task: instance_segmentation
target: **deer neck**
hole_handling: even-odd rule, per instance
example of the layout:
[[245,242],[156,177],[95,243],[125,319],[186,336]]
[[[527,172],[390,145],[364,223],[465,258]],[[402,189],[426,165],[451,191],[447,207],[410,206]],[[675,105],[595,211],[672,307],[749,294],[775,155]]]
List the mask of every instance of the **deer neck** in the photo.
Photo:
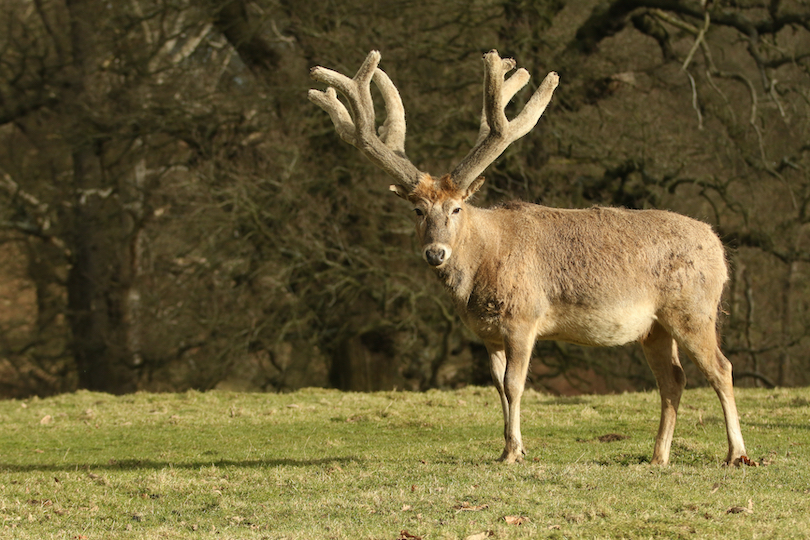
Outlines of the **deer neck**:
[[496,253],[499,240],[496,229],[487,226],[488,211],[468,205],[465,208],[465,223],[461,228],[453,250],[453,256],[441,267],[433,270],[442,283],[451,293],[457,302],[467,303],[474,288],[476,275],[480,274],[481,268],[488,263],[488,254]]

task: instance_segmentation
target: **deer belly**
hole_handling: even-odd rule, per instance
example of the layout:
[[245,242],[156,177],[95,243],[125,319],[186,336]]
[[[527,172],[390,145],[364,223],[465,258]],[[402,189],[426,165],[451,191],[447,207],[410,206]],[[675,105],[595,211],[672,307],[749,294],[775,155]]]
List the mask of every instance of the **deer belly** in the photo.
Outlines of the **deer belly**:
[[654,306],[642,304],[629,304],[631,305],[594,308],[567,306],[555,313],[550,313],[540,321],[538,329],[538,339],[556,340],[589,346],[617,346],[638,340],[647,333],[656,319]]

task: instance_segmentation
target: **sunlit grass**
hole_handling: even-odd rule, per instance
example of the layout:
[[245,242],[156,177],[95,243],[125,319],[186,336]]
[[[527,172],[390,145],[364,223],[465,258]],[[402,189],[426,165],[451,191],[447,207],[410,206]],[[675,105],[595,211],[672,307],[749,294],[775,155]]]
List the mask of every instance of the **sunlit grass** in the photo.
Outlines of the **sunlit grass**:
[[720,408],[714,393],[706,389],[688,391],[683,398],[670,467],[648,465],[658,417],[658,396],[653,393],[560,398],[529,392],[523,406],[524,441],[529,453],[524,464],[509,466],[494,462],[502,450],[500,405],[493,388],[470,388],[453,392],[355,394],[324,390],[306,390],[290,394],[198,393],[113,396],[84,392],[40,400],[0,402],[0,514],[3,538],[352,538],[397,539],[406,533],[426,539],[492,535],[497,538],[669,538],[810,537],[810,463],[807,456],[810,410],[806,390],[737,390],[749,457],[762,463],[761,467],[729,468],[721,466],[727,447]]

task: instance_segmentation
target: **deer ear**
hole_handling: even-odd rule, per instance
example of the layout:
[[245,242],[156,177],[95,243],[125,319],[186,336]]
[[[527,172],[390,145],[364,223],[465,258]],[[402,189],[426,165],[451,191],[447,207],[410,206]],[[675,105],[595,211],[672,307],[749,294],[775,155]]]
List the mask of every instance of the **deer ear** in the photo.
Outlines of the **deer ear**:
[[485,179],[483,176],[480,176],[474,180],[469,186],[463,195],[463,200],[466,201],[476,193],[480,188],[483,184]]
[[399,197],[403,199],[407,200],[410,193],[406,188],[398,184],[393,184],[389,186],[389,190],[395,193]]

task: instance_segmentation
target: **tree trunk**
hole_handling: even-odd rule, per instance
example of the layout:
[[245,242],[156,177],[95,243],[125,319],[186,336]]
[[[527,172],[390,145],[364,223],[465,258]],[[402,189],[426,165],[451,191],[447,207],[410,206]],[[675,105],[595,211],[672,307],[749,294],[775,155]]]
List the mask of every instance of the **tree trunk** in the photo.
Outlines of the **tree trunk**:
[[103,114],[105,79],[98,70],[100,52],[95,44],[92,11],[98,9],[97,3],[87,0],[69,0],[65,3],[69,11],[74,73],[71,89],[69,119],[72,124],[73,195],[68,243],[72,256],[67,285],[69,326],[72,334],[72,349],[78,370],[80,388],[119,394],[136,390],[136,372],[132,368],[133,356],[128,347],[127,299],[131,278],[128,268],[128,234],[118,191],[104,173],[101,138],[87,120],[90,115]]
[[101,175],[99,158],[87,150],[79,150],[73,153],[74,167],[74,184],[81,195],[74,202],[71,246],[73,255],[68,277],[68,305],[69,321],[72,332],[72,347],[79,374],[79,384],[82,388],[119,394],[134,391],[136,387],[135,373],[130,366],[132,355],[128,349],[127,311],[128,283],[122,279],[126,243],[122,237],[120,208],[110,190],[81,186],[98,185]]

